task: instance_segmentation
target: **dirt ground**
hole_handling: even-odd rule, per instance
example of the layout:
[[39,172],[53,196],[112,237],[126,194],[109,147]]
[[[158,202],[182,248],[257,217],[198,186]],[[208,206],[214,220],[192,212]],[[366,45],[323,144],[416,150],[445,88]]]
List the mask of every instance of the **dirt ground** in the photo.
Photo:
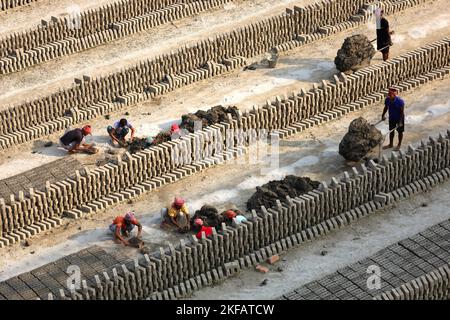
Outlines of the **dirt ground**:
[[[177,195],[185,197],[192,213],[206,203],[223,210],[234,206],[245,210],[245,203],[257,186],[289,174],[305,176],[320,181],[339,175],[350,166],[337,154],[338,145],[353,118],[363,116],[373,124],[380,119],[382,104],[348,115],[339,120],[309,130],[280,142],[279,168],[264,174],[260,171],[268,166],[265,157],[252,161],[247,157],[212,168],[147,194],[131,204],[122,204],[99,214],[76,221],[66,221],[63,227],[32,238],[29,248],[18,244],[0,250],[0,281],[27,271],[94,244],[111,251],[120,250],[132,257],[138,255],[137,250],[122,247],[113,243],[106,230],[115,216],[131,209],[135,210],[144,227],[144,239],[152,249],[186,236],[160,229],[159,211]],[[411,201],[405,201],[396,208],[363,220],[352,226],[289,252],[284,258],[285,271],[262,275],[249,270],[217,287],[203,290],[195,294],[194,298],[214,297],[244,299],[255,298],[270,299],[321,276],[421,230],[448,217],[448,192],[450,187],[448,183],[430,193],[417,196]],[[281,57],[276,69],[268,69],[261,65],[255,71],[235,72],[226,76],[198,83],[128,109],[130,119],[137,129],[138,135],[152,135],[178,121],[183,113],[207,109],[216,104],[235,104],[243,110],[275,96],[310,87],[321,79],[329,79],[336,71],[333,62],[336,52],[346,37],[355,33],[362,33],[374,38],[374,25],[370,24],[294,50]],[[270,1],[235,1],[225,8],[189,19],[162,27],[145,35],[133,47],[131,37],[123,40],[124,45],[129,41],[129,51],[109,45],[47,63],[1,79],[0,105],[23,99],[36,93],[67,85],[74,76],[101,69],[104,61],[111,69],[113,62],[127,58],[123,55],[139,55],[145,49],[149,55],[157,53],[152,49],[166,50],[207,34],[226,30],[245,21],[254,19],[263,12],[278,13],[278,8],[296,4],[300,1],[279,1],[275,7]],[[428,84],[413,92],[403,95],[406,102],[406,129],[404,147],[448,129],[450,121],[450,78]],[[411,9],[389,18],[395,33],[392,55],[395,56],[450,34],[448,7],[447,1],[437,0],[431,4]],[[0,154],[0,180],[61,157],[65,154],[54,146],[47,148],[42,146],[48,139],[56,141],[57,135],[24,145],[10,153]],[[110,148],[105,130],[106,126],[123,115],[124,111],[111,115],[111,120],[99,119],[93,122],[95,143],[103,150]],[[95,164],[95,157],[79,156],[84,164]],[[162,48],[167,33],[176,35]],[[387,124],[383,123],[377,126],[383,133],[387,133]],[[270,282],[262,290],[259,284],[266,277]],[[144,47],[146,36],[152,39],[150,48]],[[323,257],[317,253],[328,247],[329,254]],[[424,209],[418,206],[424,200],[430,205]],[[0,22],[0,31],[9,25]],[[381,62],[379,54],[372,63]]]

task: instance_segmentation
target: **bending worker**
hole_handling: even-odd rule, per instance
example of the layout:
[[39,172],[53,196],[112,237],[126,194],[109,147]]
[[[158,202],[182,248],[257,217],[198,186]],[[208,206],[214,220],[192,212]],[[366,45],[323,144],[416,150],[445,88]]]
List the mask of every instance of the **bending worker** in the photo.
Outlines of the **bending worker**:
[[116,142],[123,147],[125,143],[125,138],[131,130],[130,142],[134,139],[135,132],[135,128],[132,125],[127,119],[123,118],[114,123],[113,126],[109,126],[107,127],[107,131],[112,140],[113,143]]
[[85,136],[91,135],[92,129],[90,125],[87,125],[82,128],[79,128],[68,131],[60,138],[60,145],[70,153],[77,153],[82,152],[95,153],[96,151],[92,144],[83,143]]
[[139,227],[138,228],[138,232],[137,237],[140,238],[142,233],[142,226],[136,218],[133,212],[128,212],[123,216],[119,216],[114,219],[113,223],[109,226],[110,231],[114,233],[115,239],[121,242],[126,246],[129,244],[126,238],[130,237],[131,233],[135,226]]
[[396,129],[398,133],[398,144],[395,150],[398,151],[401,147],[405,125],[404,124],[404,100],[398,97],[398,90],[395,88],[389,88],[388,96],[385,100],[385,105],[382,116],[383,121],[386,119],[385,115],[388,110],[389,114],[389,120],[390,140],[389,145],[383,147],[383,149],[388,149],[393,147],[393,142],[395,134]]

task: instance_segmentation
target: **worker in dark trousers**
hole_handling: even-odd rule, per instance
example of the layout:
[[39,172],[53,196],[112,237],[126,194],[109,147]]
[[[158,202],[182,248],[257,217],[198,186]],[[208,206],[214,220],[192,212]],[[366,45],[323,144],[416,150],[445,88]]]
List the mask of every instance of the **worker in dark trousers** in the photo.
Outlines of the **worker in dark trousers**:
[[398,90],[395,88],[389,88],[388,96],[385,100],[385,105],[382,116],[383,122],[386,118],[385,115],[388,110],[389,114],[389,120],[390,140],[389,145],[383,147],[383,149],[388,149],[393,147],[393,142],[395,134],[396,129],[398,133],[398,144],[395,150],[398,151],[401,147],[405,125],[404,122],[404,100],[398,97]]
[[387,61],[389,58],[389,52],[390,46],[392,46],[391,36],[394,32],[395,31],[390,31],[389,23],[385,17],[384,19],[384,12],[382,9],[380,12],[380,19],[378,24],[377,22],[377,50],[381,51],[383,58],[384,61]]

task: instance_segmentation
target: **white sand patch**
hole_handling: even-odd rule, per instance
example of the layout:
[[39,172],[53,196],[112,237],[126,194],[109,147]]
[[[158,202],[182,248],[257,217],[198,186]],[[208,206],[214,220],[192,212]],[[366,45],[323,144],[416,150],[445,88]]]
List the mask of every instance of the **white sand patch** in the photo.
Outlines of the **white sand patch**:
[[408,31],[409,36],[414,39],[423,38],[425,38],[428,34],[438,30],[441,29],[445,28],[449,25],[450,15],[448,14],[444,14],[433,18],[430,22],[419,24],[419,25],[412,28]]

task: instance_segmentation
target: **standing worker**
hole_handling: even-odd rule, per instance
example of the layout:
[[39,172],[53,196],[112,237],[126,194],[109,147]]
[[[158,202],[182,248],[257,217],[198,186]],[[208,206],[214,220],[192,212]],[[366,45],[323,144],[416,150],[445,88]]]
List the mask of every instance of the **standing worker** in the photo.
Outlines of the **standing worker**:
[[82,128],[79,128],[68,131],[60,138],[60,145],[70,153],[76,153],[83,152],[92,153],[96,153],[97,151],[92,144],[83,143],[85,136],[92,134],[92,129],[90,125],[87,125]]
[[385,11],[381,10],[379,16],[379,21],[377,18],[377,50],[381,51],[381,52],[383,56],[383,61],[387,61],[389,58],[389,52],[390,46],[392,46],[391,36],[394,32],[395,31],[390,31],[389,24],[389,23],[385,17],[384,19],[384,12]]
[[398,90],[395,88],[389,88],[388,96],[385,100],[385,105],[382,116],[383,122],[386,118],[385,115],[388,110],[389,112],[389,123],[390,137],[390,141],[389,145],[383,147],[383,149],[388,149],[393,147],[393,142],[395,134],[395,128],[398,133],[398,144],[395,150],[398,151],[401,147],[403,137],[404,127],[405,127],[404,122],[404,100],[398,97]]
[[116,217],[111,225],[110,224],[109,230],[114,233],[115,239],[122,242],[126,247],[129,243],[128,240],[123,237],[129,237],[131,233],[135,226],[139,227],[138,228],[138,232],[137,237],[140,238],[142,233],[142,226],[135,217],[134,212],[128,212],[124,216],[120,216]]
[[123,118],[114,123],[113,126],[109,126],[107,127],[107,131],[113,142],[117,142],[120,146],[125,146],[125,138],[128,134],[131,129],[131,133],[130,140],[131,142],[134,138],[135,133],[135,129],[132,125],[127,119]]

